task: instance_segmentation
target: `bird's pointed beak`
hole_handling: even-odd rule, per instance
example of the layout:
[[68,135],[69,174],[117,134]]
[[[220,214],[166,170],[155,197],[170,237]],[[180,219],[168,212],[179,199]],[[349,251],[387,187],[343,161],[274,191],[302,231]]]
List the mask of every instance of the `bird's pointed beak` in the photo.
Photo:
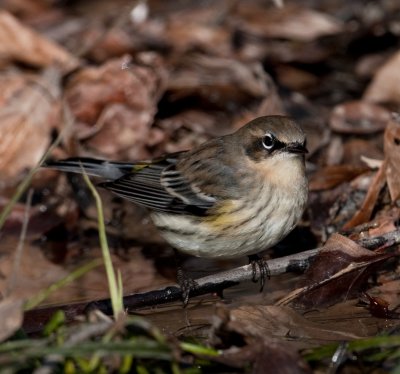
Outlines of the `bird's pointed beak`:
[[285,147],[287,152],[292,153],[300,154],[304,154],[308,153],[308,151],[305,145],[306,144],[298,143],[290,143]]

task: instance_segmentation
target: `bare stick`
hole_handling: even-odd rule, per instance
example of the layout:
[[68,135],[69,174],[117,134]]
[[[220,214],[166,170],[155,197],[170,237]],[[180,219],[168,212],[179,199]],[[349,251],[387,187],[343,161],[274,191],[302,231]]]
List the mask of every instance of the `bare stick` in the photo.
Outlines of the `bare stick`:
[[[65,312],[67,321],[71,321],[77,316],[91,309],[98,309],[107,314],[112,314],[111,301],[108,299],[85,303],[73,304],[33,310],[25,314],[24,325],[28,333],[40,330],[54,312],[61,309]],[[246,265],[237,268],[212,275],[196,279],[198,286],[191,294],[192,297],[220,291],[227,288],[234,286],[244,281],[251,281],[253,276],[252,265]],[[179,286],[174,285],[162,289],[125,296],[123,300],[125,309],[132,311],[144,308],[181,300],[182,294]],[[291,255],[266,261],[272,276],[290,272],[304,272],[309,266],[315,257],[323,247]],[[400,229],[377,237],[368,238],[358,241],[359,244],[368,249],[374,249],[392,246],[396,244],[400,244]]]

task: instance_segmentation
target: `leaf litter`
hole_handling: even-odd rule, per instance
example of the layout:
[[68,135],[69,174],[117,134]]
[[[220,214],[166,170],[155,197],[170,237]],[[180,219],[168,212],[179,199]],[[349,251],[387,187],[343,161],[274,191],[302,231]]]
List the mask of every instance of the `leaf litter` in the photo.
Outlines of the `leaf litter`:
[[[73,119],[73,127],[54,151],[52,157],[84,156],[121,160],[148,158],[193,147],[212,137],[228,133],[256,116],[271,114],[291,114],[304,128],[308,137],[307,171],[310,179],[310,203],[299,227],[268,256],[281,256],[301,249],[322,248],[304,275],[286,274],[272,277],[262,295],[255,284],[241,284],[225,291],[223,300],[217,295],[196,297],[184,311],[180,304],[136,310],[147,319],[134,326],[135,334],[129,335],[130,322],[123,327],[110,323],[106,336],[144,338],[142,347],[153,347],[156,364],[142,351],[132,364],[136,371],[145,366],[173,371],[175,367],[200,367],[199,372],[214,371],[261,372],[314,372],[331,364],[325,359],[304,361],[326,343],[344,347],[342,366],[358,364],[387,371],[400,364],[390,350],[378,360],[379,345],[357,358],[346,350],[351,344],[383,334],[398,334],[399,280],[398,248],[399,148],[400,136],[398,114],[398,70],[399,58],[398,3],[394,1],[367,4],[337,0],[323,3],[286,1],[281,8],[258,0],[245,3],[227,1],[174,3],[152,0],[135,4],[122,0],[113,6],[104,1],[89,4],[7,0],[0,14],[1,46],[0,145],[1,207],[6,206],[26,172],[35,166],[64,123],[60,109],[67,104]],[[1,231],[0,291],[3,296],[0,308],[3,323],[0,332],[5,345],[19,342],[8,338],[21,327],[23,302],[100,255],[93,205],[81,179],[42,169],[33,180],[34,192],[23,254],[17,275],[11,274],[20,231],[24,223],[25,196],[15,207]],[[120,270],[126,294],[150,290],[170,284],[176,277],[172,251],[160,238],[143,209],[102,194],[114,266]],[[56,292],[41,306],[73,303],[79,300],[96,300],[109,296],[103,268],[98,267]],[[59,367],[116,369],[124,364],[118,353],[113,360],[58,360]],[[188,260],[185,265],[199,276],[241,264],[239,262]],[[55,337],[70,327],[62,319],[53,321]],[[32,368],[27,357],[41,357],[28,349],[19,368]],[[11,296],[6,297],[7,283],[13,275],[16,279]],[[374,250],[364,248],[363,241],[378,238]],[[94,336],[88,333],[83,340],[89,353]],[[51,334],[39,343],[49,348],[53,343]],[[392,245],[378,242],[387,234],[392,235]],[[15,365],[3,355],[0,345],[0,362]],[[195,341],[198,346],[178,345],[182,342]],[[40,360],[42,367],[48,367],[48,356]],[[89,313],[89,321],[104,318]],[[138,19],[138,8],[146,11]]]

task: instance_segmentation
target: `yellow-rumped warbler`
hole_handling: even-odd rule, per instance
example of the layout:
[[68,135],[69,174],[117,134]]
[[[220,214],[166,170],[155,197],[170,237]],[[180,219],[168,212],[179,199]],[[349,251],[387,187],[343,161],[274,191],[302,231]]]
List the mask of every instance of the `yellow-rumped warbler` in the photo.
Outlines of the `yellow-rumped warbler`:
[[104,178],[106,182],[99,184],[120,196],[150,209],[152,219],[162,235],[174,248],[189,255],[211,258],[233,258],[246,255],[250,256],[276,244],[293,229],[301,217],[307,201],[308,185],[305,173],[304,155],[306,150],[304,133],[294,121],[285,116],[265,116],[253,120],[234,133],[208,141],[190,151],[185,151],[168,155],[154,160],[129,163],[104,161],[85,158],[75,158],[47,163],[46,166],[69,172],[82,172],[82,166],[87,174]]

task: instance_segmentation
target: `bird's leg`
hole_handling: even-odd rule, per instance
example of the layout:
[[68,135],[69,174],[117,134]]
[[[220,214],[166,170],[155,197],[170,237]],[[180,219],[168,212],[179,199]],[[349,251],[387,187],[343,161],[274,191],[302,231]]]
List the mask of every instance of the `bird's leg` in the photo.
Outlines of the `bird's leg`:
[[175,250],[174,251],[175,255],[175,259],[177,267],[177,282],[179,285],[181,289],[182,293],[182,298],[184,307],[186,307],[188,303],[189,299],[190,293],[198,287],[198,285],[196,281],[187,275],[184,271],[182,267],[182,258],[180,254]]
[[[249,260],[249,262],[252,266],[252,281],[256,284],[259,280],[260,282],[260,291],[261,293],[263,289],[265,284],[265,280],[270,278],[270,273],[267,262],[264,258],[257,254],[255,254],[253,255],[248,256]],[[258,266],[260,276],[261,277],[257,278],[257,271],[256,266]]]

